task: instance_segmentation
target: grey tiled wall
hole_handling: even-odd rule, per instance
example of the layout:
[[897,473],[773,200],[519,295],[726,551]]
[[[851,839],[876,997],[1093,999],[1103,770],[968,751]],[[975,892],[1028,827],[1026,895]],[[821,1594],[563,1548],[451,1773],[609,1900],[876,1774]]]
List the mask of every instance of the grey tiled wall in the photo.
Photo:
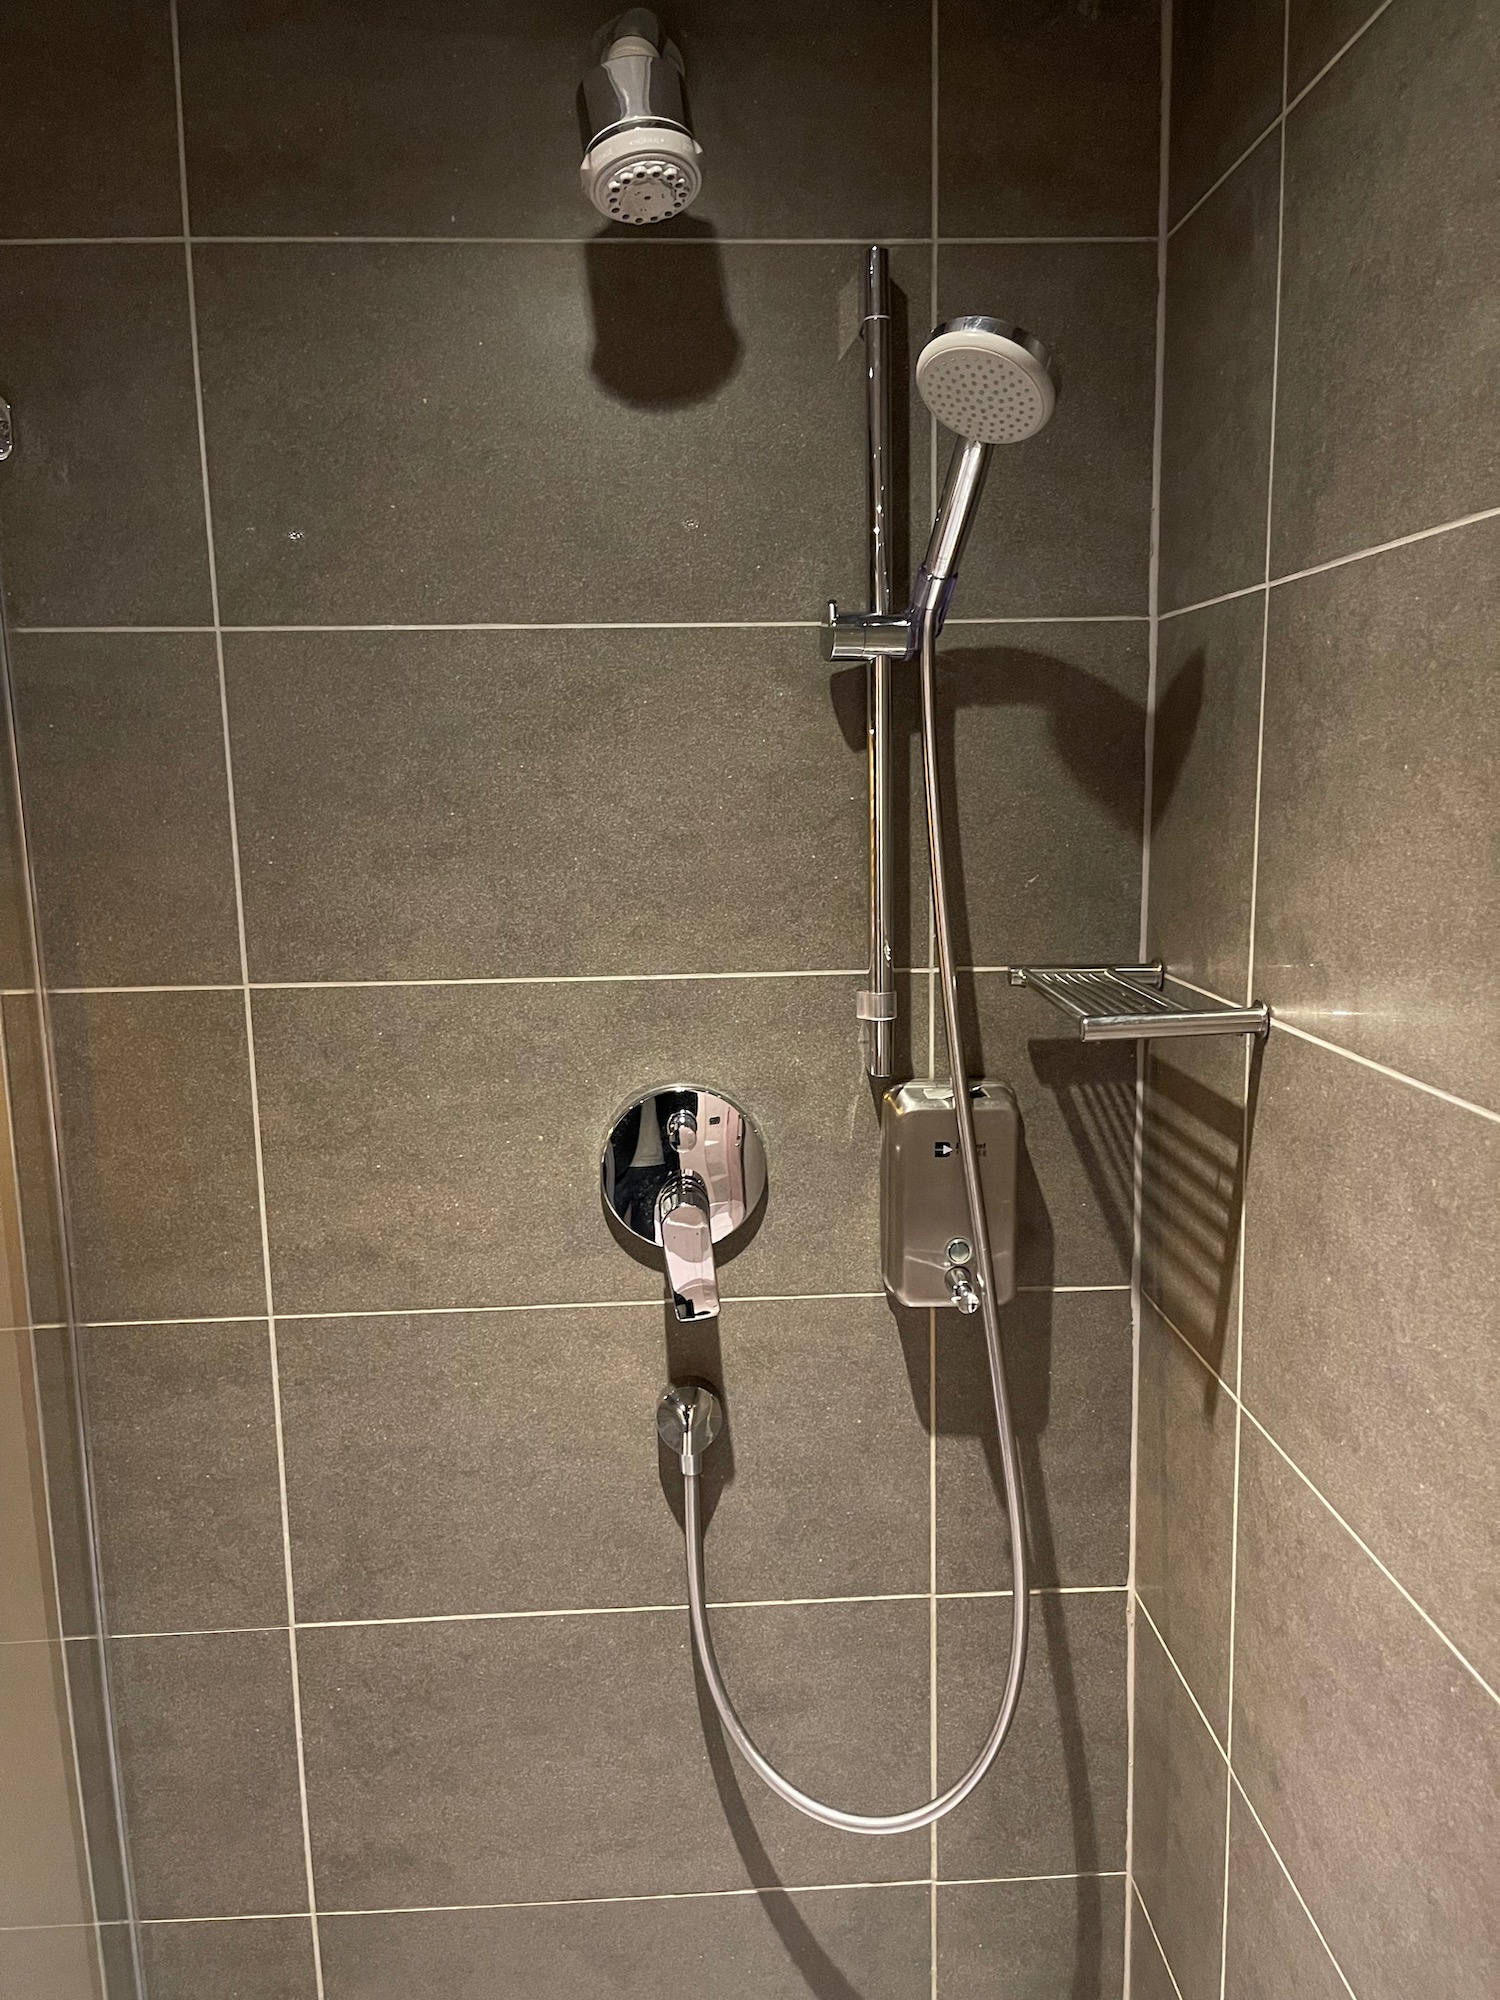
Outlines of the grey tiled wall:
[[1149,1065],[1143,1206],[1134,1765],[1134,1994],[1192,2000],[1487,1995],[1499,1954],[1495,1824],[1500,1640],[1493,1572],[1500,1083],[1494,1056],[1500,466],[1493,413],[1500,302],[1493,110],[1500,79],[1500,13],[1482,0],[1226,7],[1176,0],[1172,85],[1150,943],[1200,987],[1271,1001],[1277,1018],[1263,1053],[1191,1044]]
[[[684,1995],[956,2000],[1117,1994],[1123,1978],[1131,1371],[1131,1054],[1080,1048],[1003,978],[1005,964],[1136,951],[1147,706],[1161,52],[1154,0],[1002,10],[965,0],[688,0],[668,13],[687,53],[708,186],[694,214],[645,238],[600,236],[577,191],[573,97],[601,4],[30,0],[8,15],[0,50],[31,86],[0,127],[0,375],[20,436],[0,489],[28,821],[47,953],[120,1748],[149,2000]],[[841,345],[841,305],[869,239],[890,241],[908,357],[936,314],[986,308],[1035,326],[1059,354],[1064,400],[1046,435],[996,465],[950,631],[945,693],[972,1058],[1015,1084],[1026,1121],[1018,1298],[1008,1317],[1039,1585],[1033,1662],[1014,1740],[993,1780],[929,1842],[838,1837],[780,1808],[726,1752],[694,1685],[682,1599],[679,1486],[657,1453],[651,1406],[669,1371],[718,1380],[730,1427],[713,1460],[708,1562],[727,1673],[772,1755],[855,1806],[916,1800],[981,1741],[1004,1671],[1004,1528],[973,1329],[890,1312],[877,1281],[877,1121],[851,1015],[866,935],[862,682],[817,662],[821,605],[864,593],[862,357]],[[725,1269],[726,1311],[711,1336],[665,1324],[658,1275],[619,1252],[598,1214],[597,1147],[616,1103],[669,1071],[720,1081],[754,1109],[771,1152],[765,1226]],[[917,1073],[938,1056],[910,691],[900,729],[902,1053]],[[935,442],[920,407],[906,410],[913,542],[931,510]]]

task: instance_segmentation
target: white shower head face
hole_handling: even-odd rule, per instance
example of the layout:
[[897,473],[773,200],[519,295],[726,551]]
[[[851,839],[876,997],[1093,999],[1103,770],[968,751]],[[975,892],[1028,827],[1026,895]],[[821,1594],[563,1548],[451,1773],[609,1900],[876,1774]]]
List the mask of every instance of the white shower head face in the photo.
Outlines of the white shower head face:
[[1020,329],[976,316],[941,325],[923,348],[916,364],[916,382],[923,400],[942,424],[967,440],[989,444],[1017,443],[1042,430],[1055,408],[1058,391],[1044,346]]
[[594,142],[584,159],[580,175],[585,193],[600,213],[613,222],[642,226],[666,220],[686,210],[702,188],[700,149],[688,133],[666,126],[636,126]]

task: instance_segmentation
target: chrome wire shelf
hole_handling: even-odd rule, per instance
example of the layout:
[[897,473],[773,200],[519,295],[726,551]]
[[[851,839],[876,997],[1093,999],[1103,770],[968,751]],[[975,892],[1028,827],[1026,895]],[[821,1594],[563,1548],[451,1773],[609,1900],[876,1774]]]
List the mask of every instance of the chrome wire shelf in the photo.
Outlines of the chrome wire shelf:
[[1113,966],[1041,966],[1009,968],[1010,984],[1030,987],[1079,1024],[1079,1038],[1085,1042],[1223,1034],[1266,1034],[1270,1024],[1270,1009],[1264,1002],[1241,1009],[1199,1000],[1189,1007],[1163,991],[1166,973],[1162,960],[1150,964]]

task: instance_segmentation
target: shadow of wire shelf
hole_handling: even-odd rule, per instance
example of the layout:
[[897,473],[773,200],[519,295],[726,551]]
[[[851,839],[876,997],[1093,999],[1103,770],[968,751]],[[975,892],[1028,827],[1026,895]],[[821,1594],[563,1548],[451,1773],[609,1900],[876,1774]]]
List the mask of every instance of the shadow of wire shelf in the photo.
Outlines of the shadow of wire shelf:
[[1008,975],[1011,986],[1028,986],[1078,1023],[1079,1037],[1084,1042],[1225,1034],[1266,1034],[1270,1024],[1270,1009],[1264,1002],[1240,1009],[1209,1001],[1187,1006],[1164,991],[1166,972],[1162,960],[1146,965],[1011,967]]

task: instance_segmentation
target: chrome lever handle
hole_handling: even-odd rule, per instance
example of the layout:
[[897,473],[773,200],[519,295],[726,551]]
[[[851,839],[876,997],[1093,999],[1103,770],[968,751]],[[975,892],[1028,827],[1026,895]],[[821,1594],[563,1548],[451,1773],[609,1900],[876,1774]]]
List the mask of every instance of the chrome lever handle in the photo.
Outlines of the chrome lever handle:
[[674,1312],[678,1321],[689,1322],[718,1316],[720,1308],[711,1229],[710,1204],[707,1190],[697,1175],[674,1176],[663,1189],[658,1202],[658,1225]]

